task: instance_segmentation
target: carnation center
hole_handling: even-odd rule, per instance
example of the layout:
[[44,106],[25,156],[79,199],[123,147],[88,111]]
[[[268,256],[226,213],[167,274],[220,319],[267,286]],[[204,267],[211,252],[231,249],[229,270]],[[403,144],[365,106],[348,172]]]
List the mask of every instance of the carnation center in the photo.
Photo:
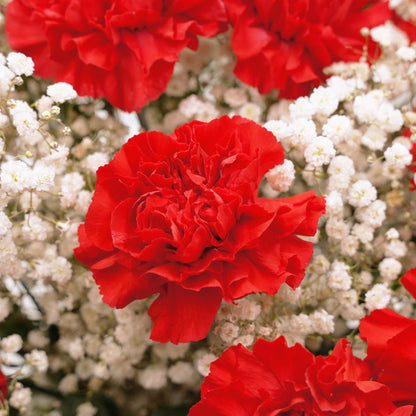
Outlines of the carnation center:
[[[154,256],[157,251],[161,262],[170,261],[184,263],[194,262],[205,257],[211,249],[220,250],[222,245],[227,244],[228,234],[235,224],[238,204],[242,199],[229,190],[221,188],[209,188],[202,184],[198,185],[193,183],[192,189],[183,189],[183,181],[180,186],[167,187],[150,192],[134,201],[133,200],[126,204],[131,206],[130,215],[130,224],[135,226],[125,228],[136,231],[127,239],[135,245],[128,244],[128,250],[133,256],[145,261],[154,261]],[[121,248],[126,249],[124,237]]]

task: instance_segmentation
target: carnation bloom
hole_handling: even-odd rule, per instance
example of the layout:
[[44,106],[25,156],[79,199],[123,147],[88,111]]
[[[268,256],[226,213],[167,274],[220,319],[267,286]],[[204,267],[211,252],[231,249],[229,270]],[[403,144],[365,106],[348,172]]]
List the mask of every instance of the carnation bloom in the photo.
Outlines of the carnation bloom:
[[179,53],[187,46],[193,49],[197,47],[197,36],[213,36],[227,28],[227,19],[221,0],[150,0],[114,0],[62,0],[58,1],[36,0],[14,0],[8,4],[6,12],[6,29],[9,43],[14,49],[32,57],[35,63],[35,73],[39,76],[69,83],[82,96],[104,97],[113,105],[127,111],[137,111],[151,100],[155,99],[162,94],[172,74],[174,64],[178,59]]
[[145,298],[155,293],[161,293],[148,312],[154,323],[151,338],[158,341],[187,342],[205,337],[213,321],[222,299],[231,302],[251,293],[263,292],[274,295],[284,281],[294,288],[299,285],[312,254],[312,244],[301,239],[296,235],[315,235],[319,217],[324,212],[325,200],[309,192],[288,198],[271,200],[257,197],[260,181],[269,169],[284,161],[283,149],[270,132],[251,121],[239,117],[229,118],[225,116],[208,123],[196,121],[178,128],[170,137],[158,132],[145,132],[131,138],[121,149],[110,163],[98,169],[95,194],[83,225],[79,229],[80,247],[75,250],[76,258],[90,268],[103,296],[103,300],[111,306],[121,308],[136,299]]
[[[237,77],[246,83],[257,88],[263,94],[275,89],[280,89],[279,98],[294,98],[309,94],[313,86],[319,85],[324,78],[323,68],[337,61],[356,61],[360,58],[366,40],[359,31],[364,27],[372,27],[383,24],[391,15],[387,2],[380,0],[225,0],[233,28],[232,41],[232,48],[238,60],[234,71]],[[375,51],[374,43],[369,42],[369,53],[372,57]]]
[[220,358],[211,364],[211,369],[201,388],[201,401],[191,408],[189,416],[232,416],[236,415],[277,416],[331,416],[335,415],[346,416],[388,416],[411,416],[412,406],[398,408],[392,403],[388,388],[382,384],[371,380],[371,376],[368,365],[352,355],[351,349],[345,338],[338,343],[329,357],[315,357],[299,343],[289,349],[283,336],[272,342],[260,339],[254,344],[252,352],[241,345],[234,346],[225,351]]

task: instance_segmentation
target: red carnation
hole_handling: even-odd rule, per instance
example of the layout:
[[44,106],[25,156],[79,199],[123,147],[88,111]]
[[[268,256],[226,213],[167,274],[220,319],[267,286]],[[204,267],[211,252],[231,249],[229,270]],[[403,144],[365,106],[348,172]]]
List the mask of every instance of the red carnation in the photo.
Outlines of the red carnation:
[[[387,385],[390,389],[395,403],[402,405],[411,405],[416,406],[416,385],[415,381],[416,367],[416,320],[404,317],[389,309],[375,310],[368,316],[361,320],[360,331],[361,338],[367,342],[368,346],[366,360],[371,367],[373,379]],[[411,415],[416,416],[416,409]]]
[[[232,48],[238,60],[234,71],[237,77],[246,83],[257,88],[262,94],[278,88],[280,98],[296,98],[303,95],[309,95],[311,88],[319,85],[325,77],[322,69],[337,61],[357,61],[361,56],[366,40],[359,31],[364,27],[372,28],[385,22],[391,15],[387,2],[380,0],[225,0],[231,22],[234,27],[232,37]],[[374,56],[375,44],[369,41],[369,55]]]
[[0,404],[6,400],[7,399],[8,389],[8,380],[6,376],[0,371]]
[[178,59],[179,53],[187,46],[195,50],[197,46],[197,35],[213,36],[227,28],[227,19],[221,0],[113,0],[14,0],[8,4],[6,12],[6,29],[9,43],[14,49],[32,57],[35,63],[35,73],[44,78],[52,78],[56,81],[64,81],[72,84],[79,94],[96,97],[105,97],[112,105],[127,111],[137,111],[146,104],[162,94],[172,74],[174,64]]
[[311,192],[284,199],[265,199],[257,197],[260,182],[267,170],[284,161],[283,149],[270,132],[251,121],[239,117],[229,118],[225,116],[209,123],[195,122],[181,126],[170,136],[157,132],[143,133],[130,139],[107,165],[98,170],[95,194],[83,225],[79,229],[80,247],[75,250],[76,258],[90,268],[103,296],[103,300],[111,306],[120,308],[137,299],[161,293],[148,312],[154,322],[151,338],[158,341],[187,342],[205,337],[213,321],[222,299],[231,302],[251,293],[263,292],[274,295],[284,281],[294,288],[299,285],[312,254],[312,244],[301,239],[296,235],[314,235],[320,215],[324,212],[325,202],[323,197],[317,197]]
[[346,416],[411,416],[412,406],[397,408],[393,404],[387,387],[370,379],[370,372],[367,364],[353,356],[346,340],[341,340],[336,346],[332,354],[325,358],[320,356],[315,357],[298,343],[289,349],[283,336],[270,343],[260,339],[253,347],[253,353],[241,345],[230,347],[221,357],[212,364],[210,373],[206,378],[201,388],[201,401],[191,408],[189,416],[233,416],[237,415],[252,416],[331,416],[335,415]]

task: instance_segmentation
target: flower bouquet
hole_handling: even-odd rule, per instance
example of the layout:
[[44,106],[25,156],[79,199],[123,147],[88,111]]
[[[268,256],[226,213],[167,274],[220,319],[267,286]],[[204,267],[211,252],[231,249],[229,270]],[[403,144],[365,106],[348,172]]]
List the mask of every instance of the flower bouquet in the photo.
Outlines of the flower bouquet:
[[416,144],[416,2],[410,0],[13,0],[0,2],[0,415],[55,416],[283,415],[416,416]]

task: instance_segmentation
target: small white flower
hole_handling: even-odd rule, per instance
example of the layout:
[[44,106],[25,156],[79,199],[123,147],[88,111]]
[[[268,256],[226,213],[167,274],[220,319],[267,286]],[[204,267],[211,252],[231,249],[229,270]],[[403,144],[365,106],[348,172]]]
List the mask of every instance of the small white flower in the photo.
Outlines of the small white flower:
[[227,89],[224,94],[224,101],[229,105],[234,108],[239,107],[247,103],[248,98],[246,93],[243,89],[239,88],[230,88],[232,89]]
[[416,57],[416,52],[413,48],[404,46],[401,46],[396,52],[396,56],[403,60],[408,61],[413,61]]
[[326,197],[326,214],[329,216],[337,216],[342,214],[344,205],[342,197],[340,193],[336,191],[331,191]]
[[322,136],[317,136],[306,148],[304,154],[305,159],[312,167],[317,168],[329,163],[336,153],[331,140],[327,138]]
[[374,237],[374,228],[369,225],[365,223],[360,224],[358,223],[353,225],[352,231],[352,235],[355,235],[359,241],[360,241],[364,244],[368,243],[372,241]]
[[393,45],[406,45],[408,42],[406,35],[395,26],[389,21],[383,25],[378,26],[371,29],[370,33],[373,40],[381,45],[381,46],[386,47]]
[[373,79],[375,82],[379,82],[383,84],[387,84],[393,80],[393,76],[391,70],[389,66],[385,64],[379,63],[380,64],[376,64],[372,67],[374,75],[373,74]]
[[391,297],[391,291],[386,284],[375,284],[373,288],[366,293],[365,298],[365,303],[366,307],[370,312],[377,309],[381,309],[386,307],[390,301]]
[[253,301],[251,301],[247,299],[243,299],[238,302],[238,303],[235,309],[235,313],[238,317],[240,319],[245,320],[249,320],[254,321],[260,313],[261,311],[261,306],[257,303]]
[[351,257],[355,255],[358,249],[359,245],[359,239],[355,236],[351,235],[347,235],[346,237],[342,239],[342,243],[340,248],[340,252],[342,255]]
[[101,349],[100,354],[100,358],[107,364],[113,364],[117,362],[122,356],[122,352],[121,347],[113,342],[114,343],[109,343],[102,346]]
[[[385,100],[384,93],[380,90],[373,90],[368,93],[364,95],[358,95],[354,100],[353,106],[353,110],[359,120],[364,123],[370,123],[374,121],[377,117],[377,113],[380,106]],[[377,111],[374,110],[377,109]]]
[[205,377],[209,374],[210,368],[211,363],[217,359],[218,357],[217,358],[214,354],[208,353],[204,355],[197,361],[197,369],[200,374]]
[[12,224],[7,215],[2,211],[0,211],[0,236],[5,236],[12,227]]
[[9,68],[17,75],[24,75],[29,76],[33,74],[34,70],[34,63],[32,58],[26,56],[22,53],[16,52],[10,52],[7,57],[7,63]]
[[353,160],[349,157],[344,155],[338,155],[333,158],[330,163],[328,167],[328,173],[331,175],[338,175],[336,174],[344,175],[349,177],[354,175],[355,171],[354,164]]
[[352,130],[352,124],[351,120],[347,117],[342,115],[334,115],[328,119],[322,130],[322,135],[329,138],[336,145],[342,141],[344,141],[348,137]]
[[10,160],[1,164],[0,182],[2,187],[5,192],[15,193],[19,193],[25,190],[30,188],[32,183],[32,172],[30,168],[23,162],[18,160]]
[[377,124],[384,130],[391,133],[394,132],[399,131],[403,125],[404,121],[401,111],[396,109],[389,103],[385,102],[380,105],[377,109],[376,114],[377,115],[376,120]]
[[347,224],[341,219],[339,219],[335,217],[330,217],[327,222],[325,229],[327,234],[330,239],[337,240],[342,240],[348,236],[350,228],[348,224]]
[[207,122],[208,122],[214,119],[219,116],[219,112],[217,108],[215,107],[213,103],[209,102],[201,102],[201,104],[199,108],[198,107],[198,111],[195,115],[195,119],[200,121]]
[[155,366],[153,367],[149,367],[145,369],[140,371],[138,375],[138,381],[140,385],[144,388],[148,390],[155,390],[163,388],[167,383],[167,368],[159,366],[159,367]]
[[396,228],[390,228],[385,234],[386,238],[389,240],[391,240],[398,239],[400,235]]
[[292,331],[303,335],[307,335],[313,332],[312,323],[308,315],[302,313],[298,315],[293,315],[290,317],[289,324]]
[[15,78],[15,74],[8,68],[4,65],[0,65],[0,96],[4,96],[8,93],[11,88],[13,79]]
[[17,334],[13,334],[9,336],[2,339],[1,340],[1,348],[7,353],[17,353],[23,346],[23,341],[20,335]]
[[27,359],[28,364],[32,365],[37,371],[41,373],[45,373],[47,370],[49,365],[49,361],[45,351],[35,349],[30,352],[31,353],[25,354],[26,361]]
[[[1,322],[10,314],[12,310],[10,300],[7,298],[0,298],[0,322]],[[0,248],[1,250],[1,246]]]
[[321,334],[328,334],[333,333],[335,329],[334,316],[329,314],[326,310],[321,309],[313,312],[309,317],[311,321],[312,331]]
[[293,135],[289,137],[289,144],[293,147],[298,149],[302,151],[306,148],[308,144],[312,142],[317,136],[315,123],[311,120],[302,119],[298,119],[293,125]]
[[269,120],[262,126],[265,128],[269,131],[273,133],[278,141],[289,138],[290,136],[294,134],[292,126],[288,124],[281,120]]
[[310,102],[314,107],[316,112],[324,115],[329,116],[337,109],[339,103],[337,95],[332,88],[321,86],[315,89],[314,89],[310,97]]
[[43,220],[37,215],[33,213],[28,213],[30,214],[25,214],[24,220],[22,224],[22,235],[26,238],[33,241],[42,241],[46,239],[50,230],[50,224]]
[[332,76],[327,80],[327,84],[337,96],[339,101],[343,101],[344,100],[353,93],[355,87],[354,83],[348,82],[351,80],[347,80],[339,76]]
[[73,87],[69,84],[64,82],[59,82],[54,84],[47,87],[47,95],[53,99],[57,103],[62,103],[69,100],[76,98],[77,94]]
[[351,288],[352,278],[348,271],[350,270],[347,265],[343,262],[338,261],[334,261],[332,265],[331,270],[328,277],[328,287],[334,291],[343,290],[347,290]]
[[315,112],[315,107],[310,101],[308,97],[298,97],[294,102],[289,105],[289,110],[291,118],[295,120],[300,119],[310,119]]
[[92,416],[96,415],[98,409],[93,406],[89,401],[78,406],[76,412],[76,416]]
[[190,363],[182,361],[178,361],[168,369],[168,376],[171,381],[176,384],[186,384],[191,385],[197,382],[199,378],[194,368]]
[[217,333],[223,341],[229,344],[238,336],[239,332],[239,327],[230,322],[226,322],[220,326],[217,327],[216,330]]
[[31,390],[28,388],[23,388],[21,384],[19,382],[16,387],[13,391],[9,400],[10,407],[11,406],[15,408],[24,408],[30,404],[31,400]]
[[74,393],[77,391],[78,387],[78,379],[76,375],[74,374],[66,374],[60,381],[58,385],[58,390],[63,393],[66,394]]
[[64,175],[61,181],[61,189],[62,195],[61,204],[62,208],[67,208],[75,203],[79,192],[80,192],[85,185],[85,182],[81,174],[77,172],[68,173]]
[[369,225],[374,228],[381,226],[386,217],[385,211],[387,207],[385,202],[381,200],[377,199],[368,206],[363,208],[359,208],[355,213],[355,217],[360,221]]
[[203,105],[203,102],[194,94],[190,95],[180,102],[179,107],[180,112],[182,112],[187,118],[191,118],[193,117],[199,112]]
[[240,109],[238,113],[241,116],[254,121],[257,123],[259,122],[261,117],[262,111],[261,107],[257,104],[249,102],[249,103],[244,104]]
[[342,174],[333,174],[335,175],[330,175],[327,189],[329,192],[336,191],[342,193],[344,193],[348,188],[350,184],[351,178],[350,176]]
[[349,193],[348,200],[349,204],[355,207],[364,207],[370,205],[377,197],[377,192],[375,187],[367,180],[357,180],[352,186]]
[[412,162],[412,155],[409,151],[405,146],[401,144],[396,142],[384,152],[384,156],[387,164],[388,164],[397,168],[404,168]]
[[362,144],[372,150],[382,150],[387,139],[386,133],[381,129],[377,126],[371,125],[364,134],[361,138]]
[[402,269],[402,265],[399,261],[394,258],[386,257],[379,263],[378,267],[380,274],[384,279],[389,280],[393,280],[397,279]]
[[385,247],[384,253],[386,257],[400,258],[404,257],[406,255],[407,251],[407,246],[405,242],[395,239],[397,240],[393,240],[389,241]]
[[39,162],[34,166],[33,173],[33,187],[36,191],[40,192],[45,191],[50,191],[54,185],[55,174],[55,170],[49,166],[48,166],[41,162]]
[[39,123],[37,119],[37,115],[35,111],[25,102],[20,100],[15,100],[9,108],[13,123],[18,131],[19,135],[24,136],[32,135],[36,134],[39,135],[38,131],[39,129]]
[[382,176],[392,181],[400,180],[407,173],[407,169],[399,166],[387,163],[383,163],[382,166]]
[[102,152],[95,152],[95,153],[88,155],[85,160],[83,164],[85,166],[86,170],[92,173],[96,173],[99,167],[103,166],[109,162],[109,158],[108,155]]
[[52,280],[61,283],[65,283],[71,278],[72,274],[72,267],[70,262],[66,258],[59,256],[49,262],[50,271]]
[[266,177],[268,181],[273,189],[279,192],[284,192],[288,191],[293,182],[295,178],[295,169],[292,161],[285,159],[284,163],[280,165],[277,165],[266,173]]

